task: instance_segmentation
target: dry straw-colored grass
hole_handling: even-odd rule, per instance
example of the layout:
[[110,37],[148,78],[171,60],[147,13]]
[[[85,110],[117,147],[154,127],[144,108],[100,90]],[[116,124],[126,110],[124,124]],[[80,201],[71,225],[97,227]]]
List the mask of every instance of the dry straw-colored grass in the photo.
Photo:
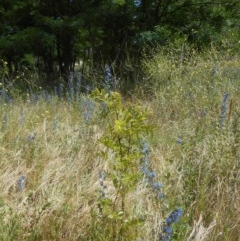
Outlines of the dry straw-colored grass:
[[[98,188],[97,179],[97,175],[99,167],[97,136],[99,134],[94,127],[86,125],[81,118],[77,118],[74,113],[69,112],[67,105],[58,102],[51,111],[51,105],[41,103],[34,105],[28,104],[16,105],[5,107],[4,112],[8,112],[8,118],[7,127],[1,135],[1,182],[0,187],[2,191],[1,196],[3,205],[1,210],[4,214],[4,224],[8,227],[11,220],[5,219],[8,217],[14,220],[13,213],[19,226],[19,232],[24,236],[33,229],[42,234],[42,238],[51,240],[51,236],[61,238],[61,232],[66,232],[65,236],[68,236],[68,240],[72,240],[76,239],[77,235],[84,231],[84,227],[87,223],[92,202],[96,199],[95,192]],[[19,189],[17,181],[21,175],[25,175],[27,178],[25,189],[21,192]],[[55,114],[59,117],[57,130],[53,130],[53,118]],[[18,123],[20,110],[23,114],[25,119],[23,124]],[[59,233],[52,234],[50,233],[59,231]],[[54,228],[59,229],[54,231]]]
[[[164,184],[163,192],[166,198],[157,202],[154,194],[147,186],[145,182],[140,182],[136,189],[127,196],[127,207],[131,215],[146,218],[143,227],[139,229],[139,236],[149,240],[158,240],[158,234],[165,217],[178,205],[184,208],[184,216],[176,226],[175,240],[202,241],[239,240],[240,208],[239,162],[240,134],[239,119],[240,107],[238,99],[239,93],[240,62],[237,58],[223,57],[214,52],[200,56],[193,52],[189,62],[171,56],[160,54],[147,64],[149,82],[151,97],[139,100],[132,98],[131,102],[150,107],[153,111],[148,121],[156,127],[152,136],[146,137],[151,146],[150,165],[157,175],[157,180]],[[99,151],[107,151],[97,140],[104,133],[106,126],[96,115],[87,123],[84,119],[84,101],[86,97],[82,96],[77,103],[70,104],[66,101],[54,98],[50,101],[41,100],[34,104],[29,101],[15,101],[13,105],[0,104],[0,114],[2,121],[2,128],[0,134],[0,239],[4,241],[13,240],[87,240],[92,229],[92,210],[97,211],[97,203],[99,183],[98,176],[99,170],[111,171],[108,162],[101,159]],[[224,126],[220,127],[219,122],[223,93],[229,93],[230,97]],[[113,198],[116,194],[111,182],[106,180],[108,197]],[[26,176],[26,185],[23,191],[19,190],[18,181],[22,175]],[[182,144],[176,141],[182,138]]]

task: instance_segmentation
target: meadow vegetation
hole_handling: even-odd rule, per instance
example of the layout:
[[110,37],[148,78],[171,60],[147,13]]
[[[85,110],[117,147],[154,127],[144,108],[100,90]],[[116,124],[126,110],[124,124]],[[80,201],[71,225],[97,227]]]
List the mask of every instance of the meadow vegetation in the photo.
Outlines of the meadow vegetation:
[[205,52],[198,53],[192,48],[183,44],[180,48],[163,48],[154,53],[152,59],[142,60],[143,79],[139,80],[140,85],[128,97],[106,87],[101,90],[90,90],[89,94],[78,91],[79,86],[72,82],[60,91],[47,91],[38,86],[31,86],[33,80],[29,79],[28,91],[22,92],[15,87],[17,80],[11,86],[3,79],[6,77],[3,63],[1,68],[0,105],[0,239],[4,241],[17,240],[38,241],[42,240],[123,241],[155,241],[159,240],[186,241],[240,241],[240,113],[240,57],[230,51],[221,52],[213,47]]

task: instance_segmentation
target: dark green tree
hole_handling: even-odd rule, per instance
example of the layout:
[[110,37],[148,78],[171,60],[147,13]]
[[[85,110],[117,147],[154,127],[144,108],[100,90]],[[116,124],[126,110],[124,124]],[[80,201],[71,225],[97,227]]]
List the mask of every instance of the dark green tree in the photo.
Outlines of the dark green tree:
[[213,41],[220,44],[223,32],[239,29],[240,4],[239,0],[207,0],[203,1],[195,0],[77,0],[23,0],[1,0],[0,5],[0,56],[7,61],[10,72],[18,71],[23,59],[26,55],[31,55],[35,58],[36,66],[40,72],[44,72],[50,81],[60,76],[66,80],[70,72],[74,71],[75,62],[80,59],[83,61],[83,66],[89,62],[94,68],[101,71],[105,64],[112,66],[113,72],[124,79],[136,73],[135,68],[138,68],[141,52],[146,45],[152,46],[156,43],[164,45],[182,36],[200,48],[205,47]]

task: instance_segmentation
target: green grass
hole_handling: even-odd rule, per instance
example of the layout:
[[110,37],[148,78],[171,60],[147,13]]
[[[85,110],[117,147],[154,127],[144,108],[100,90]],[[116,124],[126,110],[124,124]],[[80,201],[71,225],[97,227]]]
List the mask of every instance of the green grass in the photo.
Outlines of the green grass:
[[[145,70],[145,84],[138,89],[127,105],[148,107],[151,111],[147,122],[156,126],[152,135],[143,136],[148,141],[151,151],[149,156],[150,166],[156,174],[156,180],[164,185],[163,192],[165,197],[159,200],[143,181],[139,181],[135,189],[127,195],[126,209],[129,217],[140,217],[145,221],[132,229],[133,236],[138,240],[142,239],[150,241],[158,240],[158,235],[166,217],[178,205],[184,210],[184,215],[173,227],[172,240],[217,241],[239,241],[240,207],[240,107],[239,99],[240,89],[240,62],[238,57],[225,53],[220,53],[213,49],[205,53],[199,54],[190,49],[179,52],[160,51],[150,60],[143,63]],[[32,104],[29,97],[16,97],[13,104],[0,103],[1,128],[0,142],[0,240],[6,241],[15,240],[106,240],[112,241],[111,228],[105,229],[110,233],[103,233],[99,225],[109,226],[109,219],[102,219],[98,217],[99,170],[111,170],[109,163],[98,153],[103,152],[110,154],[109,150],[99,142],[99,138],[107,133],[108,123],[99,117],[97,106],[90,120],[86,122],[83,115],[87,110],[88,97],[83,95],[76,100],[69,102],[54,97],[48,102],[43,99]],[[226,117],[221,124],[221,110],[224,93],[229,93],[225,111]],[[108,197],[114,198],[116,194],[111,180],[106,179]],[[26,185],[23,191],[19,190],[18,181],[21,175],[27,176]],[[115,240],[133,240],[128,238]],[[179,137],[183,143],[177,142]]]

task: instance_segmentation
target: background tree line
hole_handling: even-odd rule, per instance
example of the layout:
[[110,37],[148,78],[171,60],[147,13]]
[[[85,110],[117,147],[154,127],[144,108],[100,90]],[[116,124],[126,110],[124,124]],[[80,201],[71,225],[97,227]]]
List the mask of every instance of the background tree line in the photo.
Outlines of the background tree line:
[[134,79],[134,69],[140,59],[143,49],[147,46],[151,47],[153,44],[164,45],[183,39],[200,49],[214,42],[219,46],[223,44],[223,37],[230,33],[237,38],[239,37],[239,29],[240,5],[239,0],[208,0],[202,1],[194,0],[67,0],[1,0],[0,5],[0,58],[7,62],[9,73],[14,74],[24,65],[31,65],[40,73],[44,73],[47,81],[52,81],[62,77],[66,80],[70,72],[74,72],[76,62],[81,61],[81,70],[83,74],[90,66],[97,71],[102,70],[107,63],[118,77]]

